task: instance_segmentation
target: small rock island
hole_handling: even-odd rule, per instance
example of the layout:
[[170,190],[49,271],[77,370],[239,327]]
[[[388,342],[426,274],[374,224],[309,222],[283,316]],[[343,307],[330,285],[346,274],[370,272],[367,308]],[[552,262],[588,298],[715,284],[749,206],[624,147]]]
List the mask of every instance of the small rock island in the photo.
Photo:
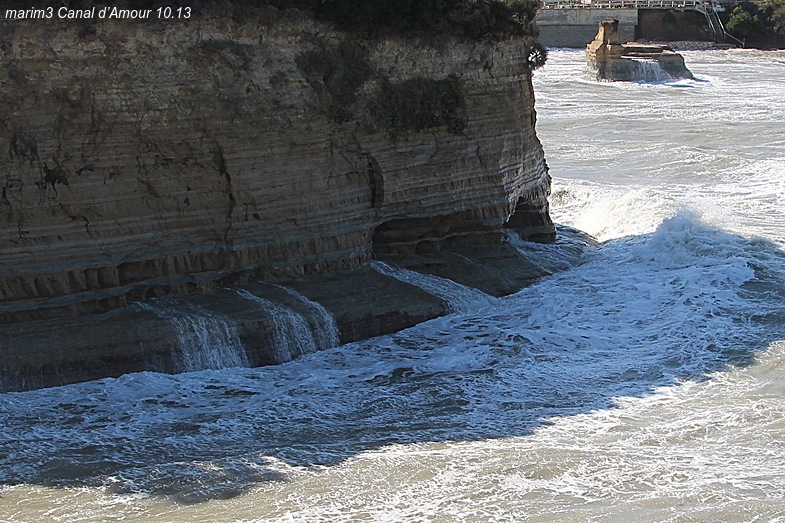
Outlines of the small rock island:
[[665,45],[647,44],[641,44],[633,42],[622,44],[618,42],[618,20],[608,20],[600,22],[598,32],[593,41],[587,45],[586,53],[588,62],[596,74],[597,80],[625,81],[652,81],[687,78],[692,80],[693,76],[686,66],[682,55]]

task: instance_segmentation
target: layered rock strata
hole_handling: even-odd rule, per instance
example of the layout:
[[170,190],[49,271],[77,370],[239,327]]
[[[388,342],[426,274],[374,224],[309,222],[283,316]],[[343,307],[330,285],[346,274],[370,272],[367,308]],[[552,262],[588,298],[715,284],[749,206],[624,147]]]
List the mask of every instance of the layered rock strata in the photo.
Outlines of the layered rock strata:
[[588,62],[593,69],[598,80],[627,81],[645,81],[660,80],[668,78],[693,78],[692,74],[686,66],[682,55],[665,45],[629,43],[623,44],[619,43],[618,34],[619,20],[608,20],[600,22],[597,34],[592,42],[587,45],[586,52]]
[[[168,350],[157,341],[141,352],[130,347],[145,346],[155,326],[127,333],[123,307],[146,298],[207,292],[220,296],[223,285],[257,281],[309,282],[308,276],[358,270],[376,255],[424,256],[475,246],[500,245],[503,225],[521,208],[517,228],[525,236],[550,239],[554,229],[546,215],[550,181],[535,130],[534,98],[526,58],[530,42],[523,39],[465,41],[446,37],[437,41],[396,36],[360,39],[318,23],[296,11],[270,10],[264,15],[242,22],[226,18],[157,21],[6,21],[0,36],[0,185],[0,317],[5,335],[0,345],[9,373],[33,374],[56,353],[77,372],[51,371],[56,378],[40,381],[36,386],[118,374],[117,365],[102,367],[100,361],[134,353],[124,371],[149,369]],[[425,297],[406,321],[387,319],[382,328],[365,328],[360,320],[342,321],[354,338],[400,328],[443,312],[442,303]],[[117,340],[81,339],[77,332],[82,324],[97,324],[96,331],[115,332]],[[251,364],[267,363],[260,355]]]
[[[216,330],[230,330],[231,341],[240,347],[249,366],[259,366],[283,363],[302,354],[280,354],[277,330],[281,321],[281,306],[312,326],[317,320],[313,310],[276,285],[248,282],[240,286],[228,287],[209,292],[150,300],[100,314],[0,325],[0,391],[26,390],[150,370],[172,373],[194,370],[183,364],[185,348],[199,350],[196,339],[182,339],[183,333],[176,323],[166,318],[170,311],[188,314],[197,309],[203,313],[195,322],[208,321],[204,334],[221,335]],[[340,332],[339,342],[344,343],[396,331],[445,314],[445,302],[417,288],[381,275],[366,267],[347,272],[341,271],[288,282],[288,288],[307,291],[309,298],[321,302],[334,317]],[[274,305],[266,306],[243,297],[238,291],[242,291]],[[202,366],[210,369],[232,366],[225,361],[220,364]],[[213,337],[209,342],[221,342]]]

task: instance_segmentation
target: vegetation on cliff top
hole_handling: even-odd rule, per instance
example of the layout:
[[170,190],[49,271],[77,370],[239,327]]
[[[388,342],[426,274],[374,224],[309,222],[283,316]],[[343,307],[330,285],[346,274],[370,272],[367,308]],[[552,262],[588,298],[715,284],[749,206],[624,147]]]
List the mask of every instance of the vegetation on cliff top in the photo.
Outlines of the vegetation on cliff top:
[[749,45],[766,47],[773,46],[785,46],[785,0],[766,0],[761,2],[741,2],[733,6],[726,22],[726,27],[731,34],[744,39]]
[[[362,39],[350,38],[337,44],[313,35],[307,49],[297,56],[296,65],[318,96],[318,104],[337,122],[345,122],[357,116],[357,93],[367,81],[373,78],[377,80],[373,99],[368,101],[366,116],[373,129],[384,129],[394,141],[408,133],[444,125],[449,133],[462,134],[467,126],[466,105],[459,77],[434,78],[416,77],[394,83],[384,74],[371,66]],[[314,17],[334,23],[342,30],[367,36],[395,33],[422,35],[431,38],[446,35],[475,39],[513,34],[524,35],[534,28],[535,2],[505,2],[490,0],[273,0],[259,0],[282,12],[288,9],[308,10]],[[544,65],[548,52],[540,43],[528,41],[524,60],[529,68],[534,69]]]
[[378,88],[368,106],[369,123],[373,128],[385,130],[394,141],[404,134],[444,125],[452,134],[461,134],[466,126],[465,103],[460,80],[455,76],[439,79],[416,77],[395,83],[374,71],[367,57],[367,50],[356,43],[342,40],[337,46],[316,38],[312,48],[301,53],[296,59],[297,65],[331,117],[337,122],[343,122],[355,117],[357,92],[368,79],[378,75]]
[[355,43],[348,41],[341,42],[335,47],[320,39],[315,39],[314,48],[305,51],[296,57],[296,63],[311,87],[315,90],[320,97],[325,95],[330,99],[329,110],[334,120],[340,122],[348,120],[353,116],[350,109],[356,99],[357,92],[361,87],[374,73],[373,69],[367,58],[367,50]]
[[[481,38],[487,35],[510,35],[527,36],[537,34],[533,23],[538,4],[537,0],[518,0],[512,1],[490,0],[320,0],[314,10],[318,18],[335,23],[344,30],[367,32],[390,30],[402,32],[446,33],[472,38]],[[272,2],[285,0],[268,0]]]
[[[488,36],[536,36],[537,30],[534,21],[540,0],[201,0],[207,5],[223,5],[247,8],[275,7],[280,10],[298,9],[322,21],[335,24],[341,30],[369,36],[388,33],[417,33],[433,35],[446,34],[476,39]],[[137,3],[154,3],[158,0],[130,0]]]
[[466,106],[459,79],[453,75],[441,80],[417,77],[394,84],[384,77],[379,92],[370,107],[371,114],[375,117],[376,121],[386,129],[392,139],[396,139],[403,133],[445,125],[448,131],[454,134],[461,134],[466,127],[465,108]]
[[[536,36],[537,32],[534,20],[539,4],[538,0],[168,0],[126,0],[123,6],[132,9],[155,9],[162,6],[189,6],[195,14],[203,10],[212,13],[224,12],[234,17],[253,17],[256,10],[272,7],[282,10],[297,9],[325,22],[332,23],[342,30],[370,36],[387,33],[419,33],[432,35],[447,34],[475,39],[491,36]],[[58,7],[66,5],[73,10],[119,3],[106,0],[5,0],[6,8],[40,8],[48,6]]]

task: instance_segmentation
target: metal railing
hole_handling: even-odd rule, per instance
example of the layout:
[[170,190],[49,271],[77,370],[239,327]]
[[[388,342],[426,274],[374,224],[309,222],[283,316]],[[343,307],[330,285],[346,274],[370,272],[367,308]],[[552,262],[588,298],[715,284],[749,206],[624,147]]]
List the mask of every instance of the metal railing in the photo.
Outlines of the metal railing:
[[706,16],[709,26],[715,37],[715,39],[720,38],[727,43],[728,39],[732,40],[743,48],[746,46],[744,41],[727,32],[718,13],[715,9],[713,9],[706,12]]
[[611,8],[628,9],[669,9],[694,10],[705,15],[709,30],[716,41],[723,41],[729,38],[744,48],[745,42],[728,33],[725,29],[719,16],[718,11],[724,10],[719,0],[542,0],[541,9],[607,9]]
[[542,9],[572,9],[627,8],[660,9],[682,9],[695,10],[704,13],[713,9],[713,2],[702,0],[544,0],[542,4]]

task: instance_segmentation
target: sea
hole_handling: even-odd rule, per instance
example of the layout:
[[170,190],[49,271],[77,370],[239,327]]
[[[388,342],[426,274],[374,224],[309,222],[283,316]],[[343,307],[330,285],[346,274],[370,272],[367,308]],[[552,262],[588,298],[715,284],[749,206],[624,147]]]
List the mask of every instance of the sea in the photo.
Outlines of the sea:
[[[622,83],[594,81],[588,74],[583,51],[552,49],[546,66],[534,72],[538,131],[553,178],[552,216],[559,225],[559,241],[549,245],[516,244],[545,260],[565,260],[563,268],[511,296],[452,307],[455,312],[395,334],[312,353],[285,364],[261,368],[237,367],[177,374],[143,373],[30,392],[0,394],[0,522],[589,522],[785,522],[785,52],[738,49],[682,52],[696,79]],[[586,241],[576,230],[591,234],[598,242]]]

